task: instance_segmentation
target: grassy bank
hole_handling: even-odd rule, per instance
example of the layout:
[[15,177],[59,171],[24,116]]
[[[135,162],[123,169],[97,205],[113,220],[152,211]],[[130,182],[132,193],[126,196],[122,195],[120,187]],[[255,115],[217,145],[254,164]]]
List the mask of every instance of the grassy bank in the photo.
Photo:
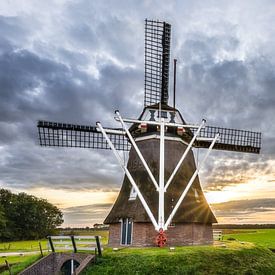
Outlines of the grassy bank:
[[[40,258],[40,255],[36,254],[38,255],[17,256],[13,256],[0,258],[0,266],[4,265],[5,263],[5,259],[8,260],[9,264],[11,268],[11,273],[13,274],[17,274],[36,261]],[[9,271],[5,271],[0,274],[2,275],[9,275]]]
[[129,248],[114,252],[112,250],[104,251],[104,257],[95,265],[89,267],[85,274],[165,274],[239,274],[266,274],[270,275],[275,274],[275,254],[263,247],[259,247],[248,243],[244,244],[237,242],[226,242],[226,247],[201,246],[199,247],[176,247],[175,251],[170,252],[168,248],[163,248],[133,249]]
[[237,230],[233,229],[235,230],[222,230],[225,232],[224,239],[225,240],[231,239],[233,238],[239,241],[252,242],[255,244],[269,248],[275,249],[275,229],[261,229],[241,230]]

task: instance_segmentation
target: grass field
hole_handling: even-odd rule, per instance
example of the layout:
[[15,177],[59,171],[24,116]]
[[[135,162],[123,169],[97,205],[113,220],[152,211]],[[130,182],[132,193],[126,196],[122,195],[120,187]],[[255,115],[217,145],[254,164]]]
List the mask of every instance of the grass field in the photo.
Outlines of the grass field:
[[255,229],[251,230],[225,230],[225,234],[223,239],[226,240],[229,238],[233,238],[239,241],[249,242],[269,248],[275,249],[275,229]]
[[[223,230],[225,247],[217,246],[176,247],[175,252],[170,252],[168,247],[162,249],[156,248],[145,248],[139,249],[125,248],[115,252],[108,248],[104,249],[103,256],[99,261],[97,265],[93,265],[87,270],[86,274],[169,274],[262,274],[275,275],[275,253],[273,253],[267,248],[275,248],[275,229],[253,229],[249,230]],[[41,242],[43,250],[47,250],[47,240],[35,241],[27,241],[0,243],[0,253],[7,252],[24,251],[26,252],[39,250],[38,242]],[[4,264],[6,259],[12,265],[12,274],[16,274],[38,259],[40,255],[33,255],[0,257],[0,266]],[[102,236],[102,243],[106,246],[108,239],[108,231],[94,231],[90,232],[84,231],[75,231],[74,235],[98,235]],[[227,239],[234,239],[237,241],[231,240]],[[2,274],[8,274],[7,272]]]
[[34,251],[38,251],[40,250],[39,245],[39,241],[41,244],[41,246],[43,250],[47,250],[48,248],[46,239],[42,240],[36,240],[24,241],[8,242],[0,243],[0,253],[5,252],[16,252],[18,251],[23,252]]
[[[5,259],[8,260],[10,267],[11,265],[11,270],[12,274],[17,274],[36,261],[40,258],[40,255],[30,255],[28,256],[16,256],[4,257],[0,258],[0,266],[4,265],[5,263]],[[0,273],[2,275],[9,275],[9,272],[7,271],[3,271],[5,272]]]
[[[26,241],[6,242],[0,243],[0,253],[3,252],[15,252],[19,251],[22,252],[35,251],[39,251],[39,243],[40,241],[43,250],[48,250],[47,239],[42,239],[44,240],[32,240]],[[106,245],[108,241],[108,237],[109,233],[107,230],[101,231],[88,231],[83,230],[79,231],[73,231],[74,235],[90,235],[97,236],[95,235],[101,236],[101,244]]]

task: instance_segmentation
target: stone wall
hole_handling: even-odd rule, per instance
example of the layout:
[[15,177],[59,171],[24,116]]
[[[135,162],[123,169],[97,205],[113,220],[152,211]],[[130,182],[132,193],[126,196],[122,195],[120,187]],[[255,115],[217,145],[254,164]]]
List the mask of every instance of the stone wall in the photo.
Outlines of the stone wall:
[[[179,223],[173,227],[169,227],[165,233],[168,239],[167,246],[197,245],[202,244],[211,244],[213,241],[212,226],[211,224],[189,223]],[[132,246],[156,246],[155,240],[157,233],[151,223],[134,223],[133,227]],[[120,241],[121,227],[119,222],[115,224],[110,224],[109,233],[109,241],[108,245],[112,247],[120,246]]]

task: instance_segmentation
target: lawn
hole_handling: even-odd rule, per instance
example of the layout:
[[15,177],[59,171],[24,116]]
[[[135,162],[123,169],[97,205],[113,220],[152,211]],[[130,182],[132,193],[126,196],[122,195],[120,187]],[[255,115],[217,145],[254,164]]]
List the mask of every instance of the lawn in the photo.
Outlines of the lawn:
[[16,252],[20,251],[21,252],[34,251],[38,251],[40,250],[39,246],[39,242],[40,242],[43,250],[47,250],[48,248],[46,239],[42,240],[36,240],[22,241],[10,242],[6,242],[0,243],[0,253],[7,252]]
[[108,250],[104,251],[104,256],[99,260],[97,264],[89,267],[84,274],[139,274],[202,274],[236,274],[240,275],[245,274],[266,274],[270,275],[275,274],[275,254],[266,248],[255,246],[250,243],[246,243],[242,244],[236,241],[226,241],[224,247],[205,246],[183,247],[176,247],[174,252],[169,251],[169,248],[143,248],[137,249],[127,248],[117,251]]
[[251,242],[255,244],[269,248],[275,249],[275,229],[255,229],[251,230],[225,230],[225,233],[230,233],[224,235],[223,239],[226,240],[229,238],[233,238],[239,241],[247,242]]
[[[144,274],[262,274],[275,275],[275,253],[273,253],[267,248],[275,248],[275,229],[253,229],[249,230],[223,230],[224,234],[224,241],[216,246],[200,246],[176,247],[174,252],[170,251],[168,247],[160,249],[161,248],[125,248],[115,251],[109,248],[105,248],[103,252],[103,257],[99,259],[97,264],[89,267],[85,274]],[[44,250],[47,250],[47,240],[35,241],[25,241],[0,243],[0,253],[6,252],[25,251],[38,251],[40,241]],[[10,264],[14,264],[12,267],[12,274],[16,274],[38,259],[40,255],[13,256],[5,257],[0,258],[0,266],[4,264],[6,258]],[[75,231],[75,235],[101,235],[103,244],[107,244],[108,238],[108,231],[95,231],[91,232],[79,231]],[[233,238],[237,241],[229,241],[228,238]],[[225,246],[220,245],[224,243]],[[8,274],[7,272],[2,274]]]
[[[5,265],[5,260],[7,260],[11,267],[12,274],[16,274],[20,271],[24,269],[31,264],[40,258],[39,246],[39,242],[40,242],[43,250],[47,250],[47,241],[45,240],[33,240],[29,241],[22,241],[10,242],[0,243],[0,253],[17,252],[22,252],[22,254],[18,256],[1,256],[0,259],[0,267],[4,265]],[[26,252],[34,252],[32,251],[38,251],[36,252],[38,253],[30,255],[24,253]],[[0,273],[3,274],[9,274],[7,270],[6,272]]]
[[[5,261],[6,259],[11,267],[11,270],[12,274],[16,274],[24,269],[36,261],[40,258],[40,255],[38,254],[36,255],[18,256],[0,257],[0,267],[4,265],[5,265]],[[0,273],[4,275],[8,275],[10,273],[7,271]]]

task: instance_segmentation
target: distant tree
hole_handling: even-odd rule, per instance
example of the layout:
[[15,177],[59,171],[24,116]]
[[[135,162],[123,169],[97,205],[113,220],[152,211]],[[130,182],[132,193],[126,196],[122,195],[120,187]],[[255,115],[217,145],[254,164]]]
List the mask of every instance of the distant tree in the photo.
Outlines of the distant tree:
[[5,219],[4,222],[5,226],[4,226],[0,229],[1,231],[0,235],[2,240],[8,240],[13,239],[15,235],[14,232],[14,219],[12,218],[14,211],[13,203],[15,199],[15,195],[10,192],[9,190],[1,189],[0,190],[0,203],[1,205],[3,218]]
[[8,190],[0,189],[0,202],[2,206],[4,215],[6,219],[5,228],[2,232],[3,234],[0,233],[1,239],[7,239],[11,240],[18,239],[22,240],[25,239],[35,239],[42,238],[54,232],[57,226],[61,225],[63,222],[63,215],[61,211],[55,206],[51,204],[44,199],[40,199],[25,193],[13,194]]
[[6,226],[7,220],[5,214],[4,209],[1,203],[0,205],[0,238],[4,238],[6,234]]

